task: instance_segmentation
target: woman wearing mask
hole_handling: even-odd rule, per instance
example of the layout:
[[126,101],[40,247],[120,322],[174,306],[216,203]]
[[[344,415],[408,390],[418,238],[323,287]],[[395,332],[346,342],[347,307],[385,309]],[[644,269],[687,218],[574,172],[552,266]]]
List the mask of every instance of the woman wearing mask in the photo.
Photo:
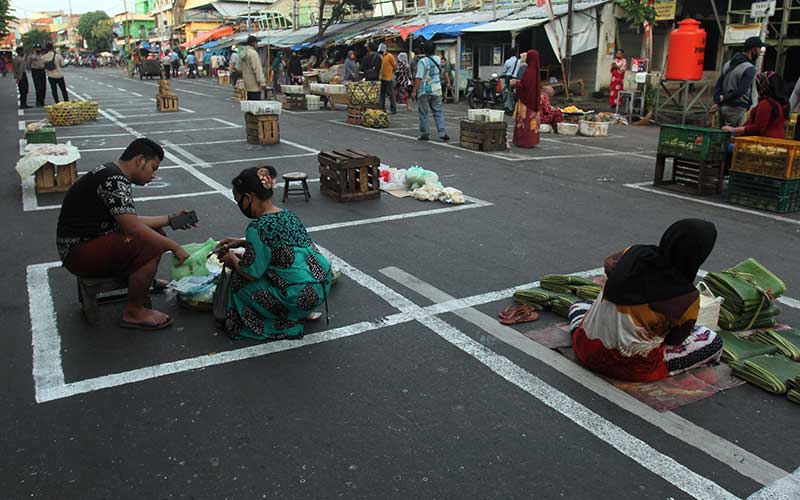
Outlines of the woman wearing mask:
[[[234,338],[244,337],[260,340],[273,340],[302,337],[306,321],[318,319],[321,315],[312,311],[325,302],[329,293],[332,279],[330,265],[314,244],[299,218],[292,212],[278,208],[272,202],[274,180],[268,167],[254,167],[242,171],[233,181],[233,195],[243,215],[251,220],[247,227],[245,239],[226,239],[220,242],[217,251],[221,261],[232,270],[231,284],[225,328],[228,335]],[[245,249],[241,256],[233,252],[235,248]]]

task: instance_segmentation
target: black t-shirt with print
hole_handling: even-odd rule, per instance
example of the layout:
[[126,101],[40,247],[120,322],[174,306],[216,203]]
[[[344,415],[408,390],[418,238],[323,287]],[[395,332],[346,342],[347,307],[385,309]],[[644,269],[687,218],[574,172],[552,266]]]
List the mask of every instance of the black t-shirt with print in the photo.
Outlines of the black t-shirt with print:
[[117,224],[114,217],[123,214],[135,214],[130,181],[114,163],[107,163],[82,176],[68,191],[62,205],[57,228],[57,246],[62,259],[66,258],[70,248],[78,243],[101,236],[117,229]]

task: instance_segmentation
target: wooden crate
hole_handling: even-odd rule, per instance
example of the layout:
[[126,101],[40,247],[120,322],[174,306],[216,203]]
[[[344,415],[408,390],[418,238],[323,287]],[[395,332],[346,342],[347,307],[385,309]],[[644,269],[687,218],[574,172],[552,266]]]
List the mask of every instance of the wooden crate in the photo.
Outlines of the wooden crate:
[[460,123],[460,145],[470,150],[483,151],[501,151],[505,150],[507,143],[507,125],[503,122],[482,122],[463,120]]
[[218,83],[221,85],[229,85],[230,83],[230,75],[228,74],[218,74]]
[[284,108],[295,111],[302,111],[306,109],[305,98],[305,94],[285,94]]
[[234,87],[234,99],[240,101],[247,101],[247,93],[245,89],[246,88]]
[[347,123],[358,125],[363,125],[363,116],[364,112],[368,109],[376,109],[380,110],[380,106],[376,104],[374,105],[359,105],[357,106],[351,104],[347,106]]
[[156,105],[157,111],[162,112],[175,112],[179,110],[178,97],[177,95],[158,95],[156,99]]
[[380,198],[380,159],[367,153],[350,149],[327,152],[322,151],[318,154],[321,192],[339,202],[368,200]]
[[246,131],[246,139],[248,144],[276,144],[280,142],[279,119],[279,115],[255,115],[251,113],[245,113]]
[[656,164],[654,176],[654,186],[662,186],[672,190],[700,195],[718,194],[722,192],[724,170],[724,162],[718,161],[696,161],[673,157],[672,175],[670,179],[664,178],[667,155],[658,154]]
[[41,193],[66,192],[78,178],[76,162],[65,165],[56,166],[49,162],[36,171],[35,176],[35,192]]
[[158,91],[158,95],[170,95],[171,93],[171,81],[169,80],[160,80],[158,83],[159,90]]

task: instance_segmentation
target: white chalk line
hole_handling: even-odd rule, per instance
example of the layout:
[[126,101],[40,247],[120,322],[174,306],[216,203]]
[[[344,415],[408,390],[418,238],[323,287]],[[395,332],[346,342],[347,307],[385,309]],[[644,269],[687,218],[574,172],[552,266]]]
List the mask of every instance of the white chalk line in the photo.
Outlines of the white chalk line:
[[[220,194],[215,190],[213,191],[201,191],[189,193],[184,193],[164,195],[159,195],[139,197],[134,197],[134,202],[143,202],[174,199],[195,197],[211,195],[212,194]],[[32,208],[25,208],[25,211],[34,211],[53,210],[60,209],[62,205],[38,205]]]
[[[653,425],[675,438],[707,454],[741,474],[762,484],[766,484],[786,476],[786,472],[761,458],[689,421],[672,412],[659,412],[619,389],[558,353],[526,337],[515,330],[499,323],[496,319],[473,308],[474,304],[467,307],[456,309],[454,314],[475,325],[496,338],[547,365],[600,396]],[[389,267],[378,271],[433,302],[449,304],[456,299],[420,279],[394,267]],[[604,270],[599,268],[574,274],[578,276],[587,277],[602,274]],[[514,289],[507,289],[501,297],[491,296],[500,300],[512,297]],[[538,286],[537,282],[515,288],[530,288]]]
[[800,467],[791,474],[770,484],[748,496],[747,500],[797,500],[800,496]]
[[714,207],[747,214],[782,222],[784,222],[796,225],[800,225],[800,220],[796,220],[791,218],[750,209],[728,204],[699,199],[698,198],[649,187],[647,186],[652,186],[652,182],[643,182],[639,183],[634,183],[624,184],[625,187],[674,198]]

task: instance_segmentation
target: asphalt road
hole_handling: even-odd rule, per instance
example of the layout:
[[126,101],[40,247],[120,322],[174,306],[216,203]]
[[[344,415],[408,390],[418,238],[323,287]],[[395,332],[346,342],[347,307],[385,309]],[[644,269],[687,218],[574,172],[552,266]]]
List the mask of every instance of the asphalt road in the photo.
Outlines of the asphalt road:
[[[508,288],[531,282],[548,273],[571,273],[599,268],[605,256],[635,242],[656,242],[667,225],[682,217],[703,217],[716,223],[720,238],[704,269],[717,270],[753,256],[786,280],[790,296],[798,296],[800,217],[735,210],[717,197],[699,199],[643,190],[653,171],[658,129],[612,126],[610,138],[546,136],[539,148],[483,155],[457,147],[457,128],[465,108],[447,105],[447,123],[453,144],[416,142],[417,114],[400,112],[386,131],[347,126],[344,110],[282,114],[280,145],[251,147],[244,142],[243,118],[229,88],[210,81],[172,81],[182,107],[179,113],[155,113],[156,82],[132,80],[113,70],[68,70],[65,75],[73,97],[100,101],[102,115],[98,122],[58,129],[59,142],[68,140],[82,150],[79,171],[116,158],[135,135],[146,135],[164,144],[169,152],[153,185],[135,190],[139,213],[153,215],[194,208],[201,220],[199,229],[174,235],[182,243],[241,234],[247,222],[228,198],[230,181],[242,168],[269,163],[282,172],[303,171],[316,178],[316,151],[349,147],[371,151],[392,167],[422,165],[471,197],[463,208],[384,195],[378,200],[340,205],[321,195],[314,182],[309,204],[294,196],[283,206],[296,212],[345,275],[330,298],[330,322],[311,325],[302,341],[263,344],[228,340],[206,316],[180,309],[171,295],[156,298],[156,305],[174,316],[174,327],[159,333],[137,333],[117,328],[121,305],[103,305],[101,326],[92,329],[81,323],[74,278],[58,266],[54,240],[60,195],[35,195],[14,173],[21,123],[43,118],[42,109],[17,114],[13,79],[0,79],[0,128],[6,174],[0,181],[6,285],[0,293],[5,333],[0,339],[2,393],[0,473],[0,498],[89,499],[257,499],[399,498],[404,499],[592,499],[747,498],[799,498],[791,477],[775,482],[800,467],[797,406],[746,384],[671,412],[658,413],[519,333],[561,321],[547,312],[537,324],[504,329],[494,319],[509,302]],[[800,311],[785,305],[783,321],[800,325]]]

